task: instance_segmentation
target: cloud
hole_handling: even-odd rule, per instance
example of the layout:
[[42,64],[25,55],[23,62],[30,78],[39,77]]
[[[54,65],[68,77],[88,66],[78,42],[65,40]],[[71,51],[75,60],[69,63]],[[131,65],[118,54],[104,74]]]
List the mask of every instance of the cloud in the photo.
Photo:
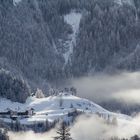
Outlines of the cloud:
[[33,131],[25,132],[13,133],[15,132],[9,132],[9,134],[10,140],[53,140],[53,138],[52,137],[56,135],[55,133],[55,129],[52,130],[46,133],[34,133]]
[[77,88],[78,94],[78,95],[92,100],[97,102],[111,100],[109,99],[123,100],[128,103],[140,103],[140,72],[136,72],[132,73],[124,72],[124,73],[113,75],[102,74],[88,77],[84,77],[77,79],[75,79],[71,80],[71,85],[75,86]]
[[112,96],[114,97],[114,98],[118,100],[120,99],[124,99],[122,100],[130,104],[131,104],[135,103],[140,104],[140,89],[131,89],[127,90],[118,92]]
[[92,116],[88,118],[84,116],[82,116],[78,119],[77,123],[73,126],[72,131],[72,132],[74,135],[75,139],[79,140],[81,139],[85,140],[102,139],[108,139],[112,137],[126,138],[130,138],[132,136],[136,134],[140,134],[140,125],[139,123],[140,119],[140,115],[139,115],[130,122],[126,120],[118,120],[118,126],[110,125],[104,122],[104,120],[96,116]]
[[[107,123],[102,119],[96,116],[87,116],[83,115],[78,118],[76,122],[71,128],[71,134],[73,139],[78,140],[84,140],[103,139],[108,139],[112,137],[126,138],[130,138],[132,136],[136,134],[140,134],[140,115],[137,115],[131,122],[126,120],[119,120],[117,126],[111,125],[110,125]],[[53,137],[56,136],[55,129],[51,131],[46,133],[37,134],[31,131],[30,132],[14,133],[9,133],[10,136],[10,140],[22,140],[20,139],[27,140],[53,140]]]

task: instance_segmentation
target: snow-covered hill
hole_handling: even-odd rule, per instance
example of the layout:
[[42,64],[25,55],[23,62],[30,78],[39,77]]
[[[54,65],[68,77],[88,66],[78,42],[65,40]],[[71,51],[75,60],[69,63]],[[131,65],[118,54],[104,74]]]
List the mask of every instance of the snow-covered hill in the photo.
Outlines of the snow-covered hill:
[[[23,124],[28,125],[33,124],[36,122],[45,122],[47,119],[50,123],[51,122],[62,119],[63,120],[71,122],[72,116],[68,116],[68,113],[71,113],[75,111],[75,110],[88,114],[97,114],[101,116],[106,119],[109,117],[113,119],[114,117],[118,119],[119,120],[123,120],[128,121],[131,119],[130,117],[126,115],[113,113],[92,102],[86,99],[81,98],[71,95],[67,93],[60,93],[60,94],[56,96],[52,96],[45,98],[38,99],[35,97],[29,97],[26,102],[25,104],[15,103],[17,102],[12,102],[6,99],[1,99],[0,102],[0,112],[5,111],[9,108],[13,110],[20,111],[24,111],[30,108],[34,108],[35,110],[35,115],[31,116],[28,118],[24,118],[20,119],[20,123]],[[11,122],[11,119],[6,118],[2,118],[2,120],[7,122]]]

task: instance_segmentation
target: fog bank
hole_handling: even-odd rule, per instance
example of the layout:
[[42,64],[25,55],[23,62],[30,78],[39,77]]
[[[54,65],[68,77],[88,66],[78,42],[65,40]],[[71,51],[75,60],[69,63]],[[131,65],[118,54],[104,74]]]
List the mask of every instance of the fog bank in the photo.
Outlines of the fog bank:
[[111,100],[111,99],[122,100],[128,103],[134,104],[132,103],[139,103],[140,105],[140,72],[130,73],[126,73],[128,72],[114,75],[101,74],[90,77],[84,77],[76,79],[71,80],[71,85],[75,86],[77,88],[78,94],[79,96],[90,99],[97,102]]
[[[140,115],[137,115],[131,122],[126,120],[121,120],[117,122],[117,126],[111,125],[107,123],[102,119],[96,116],[80,116],[77,120],[77,121],[71,128],[71,134],[74,140],[84,140],[103,139],[108,139],[112,137],[126,138],[130,138],[132,136],[136,134],[140,134]],[[51,131],[46,133],[40,134],[36,134],[33,132],[14,133],[9,133],[10,137],[10,140],[22,140],[20,139],[27,140],[53,140],[53,137],[56,136],[56,132],[55,134],[56,129],[54,129]]]

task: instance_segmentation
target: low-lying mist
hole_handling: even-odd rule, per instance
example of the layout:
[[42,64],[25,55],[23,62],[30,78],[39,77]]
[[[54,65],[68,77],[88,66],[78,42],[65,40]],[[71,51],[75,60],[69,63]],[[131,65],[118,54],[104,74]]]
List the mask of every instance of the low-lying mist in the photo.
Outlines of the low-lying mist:
[[[111,125],[107,123],[102,119],[96,116],[80,116],[77,120],[75,124],[71,127],[71,135],[74,140],[84,140],[103,139],[110,139],[111,137],[128,138],[135,135],[136,134],[140,134],[140,123],[139,125],[140,119],[140,115],[138,115],[130,122],[126,120],[122,121],[119,121],[117,125]],[[10,140],[22,140],[20,139],[27,140],[53,140],[53,136],[54,138],[56,135],[56,129],[54,129],[49,132],[48,132],[41,134],[37,134],[31,131],[29,132],[15,133],[9,132]]]
[[97,102],[108,101],[114,99],[116,100],[125,102],[129,104],[136,104],[134,103],[140,104],[140,72],[136,72],[132,73],[124,72],[124,73],[112,75],[104,74],[100,74],[90,77],[84,77],[76,79],[71,80],[71,85],[77,88],[78,94],[80,96]]

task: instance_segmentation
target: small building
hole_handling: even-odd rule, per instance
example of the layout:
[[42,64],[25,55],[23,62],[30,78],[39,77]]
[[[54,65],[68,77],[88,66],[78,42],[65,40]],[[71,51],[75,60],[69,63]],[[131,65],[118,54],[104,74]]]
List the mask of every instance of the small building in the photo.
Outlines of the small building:
[[35,114],[34,110],[35,112],[34,108],[29,108],[31,109],[27,110],[29,116],[31,116]]
[[32,108],[29,109],[24,111],[15,111],[8,109],[8,111],[6,112],[0,112],[0,118],[11,118],[12,120],[16,120],[18,118],[26,118],[30,116],[32,116],[36,113],[34,113],[34,109]]

